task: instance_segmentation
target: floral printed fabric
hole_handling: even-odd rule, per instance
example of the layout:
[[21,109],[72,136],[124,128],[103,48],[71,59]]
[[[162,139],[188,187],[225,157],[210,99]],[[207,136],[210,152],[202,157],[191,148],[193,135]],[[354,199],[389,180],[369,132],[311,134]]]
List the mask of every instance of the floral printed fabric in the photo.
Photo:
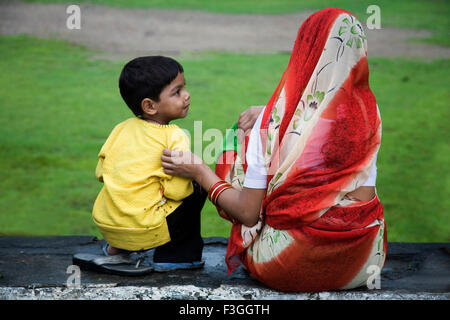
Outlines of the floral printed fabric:
[[[377,197],[370,201],[356,203],[344,199],[345,195],[362,185],[367,179],[381,140],[381,122],[375,99],[368,84],[367,43],[362,26],[354,16],[342,9],[325,9],[310,16],[301,26],[293,50],[289,64],[277,88],[266,106],[261,125],[261,135],[268,178],[267,193],[263,203],[260,221],[254,228],[247,228],[234,221],[232,229],[226,259],[230,273],[242,262],[254,277],[274,288],[289,291],[313,291],[355,287],[363,284],[369,275],[365,270],[369,264],[383,267],[386,250],[386,233],[382,206]],[[231,181],[243,181],[245,177],[245,165],[236,154],[236,162],[229,167],[218,166],[216,170],[219,176],[226,177]],[[245,143],[241,154],[245,156]],[[233,186],[240,188],[241,184]]]

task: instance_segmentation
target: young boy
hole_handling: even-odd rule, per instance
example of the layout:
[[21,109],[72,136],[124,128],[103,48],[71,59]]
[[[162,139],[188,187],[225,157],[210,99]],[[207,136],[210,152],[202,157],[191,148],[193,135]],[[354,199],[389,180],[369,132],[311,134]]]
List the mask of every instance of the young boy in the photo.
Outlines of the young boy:
[[169,124],[173,120],[186,117],[190,104],[190,95],[186,88],[183,68],[178,62],[168,57],[156,56],[138,57],[125,65],[120,75],[119,84],[121,96],[136,117],[126,120],[115,127],[101,149],[95,175],[104,185],[95,202],[92,217],[107,243],[104,249],[105,255],[109,256],[154,248],[153,266],[156,271],[201,267],[203,243],[200,233],[200,215],[207,193],[197,184],[187,179],[166,174],[161,165],[161,156],[164,148],[185,151],[190,149],[188,137],[176,124]]

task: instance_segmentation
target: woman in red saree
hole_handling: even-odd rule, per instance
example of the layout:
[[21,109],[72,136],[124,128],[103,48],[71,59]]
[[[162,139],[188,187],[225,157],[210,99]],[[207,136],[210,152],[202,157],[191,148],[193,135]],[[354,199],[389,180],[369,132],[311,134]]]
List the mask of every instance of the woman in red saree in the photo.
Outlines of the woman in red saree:
[[360,22],[349,12],[339,9],[325,9],[311,15],[301,26],[287,67],[273,95],[261,112],[250,133],[246,138],[241,150],[230,148],[223,153],[216,166],[216,174],[193,154],[165,151],[161,160],[167,173],[193,178],[209,191],[211,200],[216,204],[220,215],[233,222],[226,259],[230,273],[241,264],[257,279],[270,287],[285,291],[317,291],[354,288],[364,285],[375,270],[380,271],[384,264],[387,244],[383,208],[375,192],[374,184],[371,180],[381,139],[381,121],[376,101],[369,87],[366,38]]

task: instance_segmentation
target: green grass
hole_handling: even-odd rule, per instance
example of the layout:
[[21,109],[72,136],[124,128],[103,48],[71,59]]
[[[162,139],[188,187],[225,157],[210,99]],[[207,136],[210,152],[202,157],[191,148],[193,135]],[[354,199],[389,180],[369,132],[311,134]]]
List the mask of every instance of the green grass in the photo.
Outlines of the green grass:
[[[92,52],[61,41],[37,39],[25,36],[0,37],[0,167],[0,234],[62,235],[77,234],[91,234],[99,236],[90,216],[93,203],[101,187],[94,175],[98,152],[114,125],[131,116],[118,94],[117,81],[123,63],[92,59]],[[370,59],[371,86],[377,98],[383,121],[383,139],[378,161],[377,191],[384,206],[390,241],[449,241],[450,230],[449,217],[449,140],[448,126],[450,97],[448,88],[449,78],[449,60],[436,60],[431,62],[379,59]],[[234,122],[241,111],[251,104],[265,104],[274,90],[289,59],[287,54],[267,55],[254,55],[206,53],[199,55],[185,55],[181,59],[192,101],[189,116],[175,123],[192,131],[194,121],[202,120],[203,133],[207,128],[217,128],[223,131]],[[229,223],[220,218],[208,201],[202,214],[202,235],[207,236],[229,236]]]
[[[420,39],[420,41],[450,46],[450,24],[449,20],[450,10],[450,2],[446,0],[380,0],[376,1],[368,0],[214,0],[210,1],[200,0],[81,0],[76,3],[90,3],[125,8],[160,8],[194,10],[198,10],[222,13],[241,14],[245,13],[252,14],[279,14],[290,13],[305,10],[317,10],[329,7],[336,7],[345,9],[356,15],[361,22],[365,23],[369,15],[366,11],[368,6],[374,4],[379,5],[381,12],[381,27],[391,26],[430,30],[433,34],[432,38]],[[72,0],[26,0],[26,2],[55,3],[62,3],[73,4]]]
[[450,93],[448,89],[450,60],[442,60],[429,63],[381,59],[373,59],[371,65],[371,85],[381,110],[383,125],[382,146],[379,153],[377,189],[385,209],[389,235],[392,241],[450,241],[449,190],[450,177],[448,172],[450,151],[449,143]]

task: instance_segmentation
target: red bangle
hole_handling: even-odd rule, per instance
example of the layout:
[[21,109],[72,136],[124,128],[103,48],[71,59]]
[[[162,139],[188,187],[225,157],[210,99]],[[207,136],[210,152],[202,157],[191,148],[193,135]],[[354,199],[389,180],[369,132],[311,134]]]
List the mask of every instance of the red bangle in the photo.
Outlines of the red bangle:
[[221,193],[226,190],[232,188],[230,185],[221,185],[221,186],[217,188],[214,196],[213,197],[213,203],[217,205],[217,201]]
[[221,180],[214,184],[210,189],[208,193],[208,197],[211,202],[215,205],[217,205],[217,200],[221,193],[227,189],[232,188],[232,186],[228,183],[225,181]]
[[214,193],[215,189],[221,185],[225,184],[227,183],[223,180],[221,180],[219,181],[214,184],[209,188],[208,197],[211,201],[212,197],[213,193]]
[[224,181],[220,181],[217,183],[211,188],[209,194],[211,202],[212,201],[215,199],[217,194],[223,187],[227,185],[228,184]]

